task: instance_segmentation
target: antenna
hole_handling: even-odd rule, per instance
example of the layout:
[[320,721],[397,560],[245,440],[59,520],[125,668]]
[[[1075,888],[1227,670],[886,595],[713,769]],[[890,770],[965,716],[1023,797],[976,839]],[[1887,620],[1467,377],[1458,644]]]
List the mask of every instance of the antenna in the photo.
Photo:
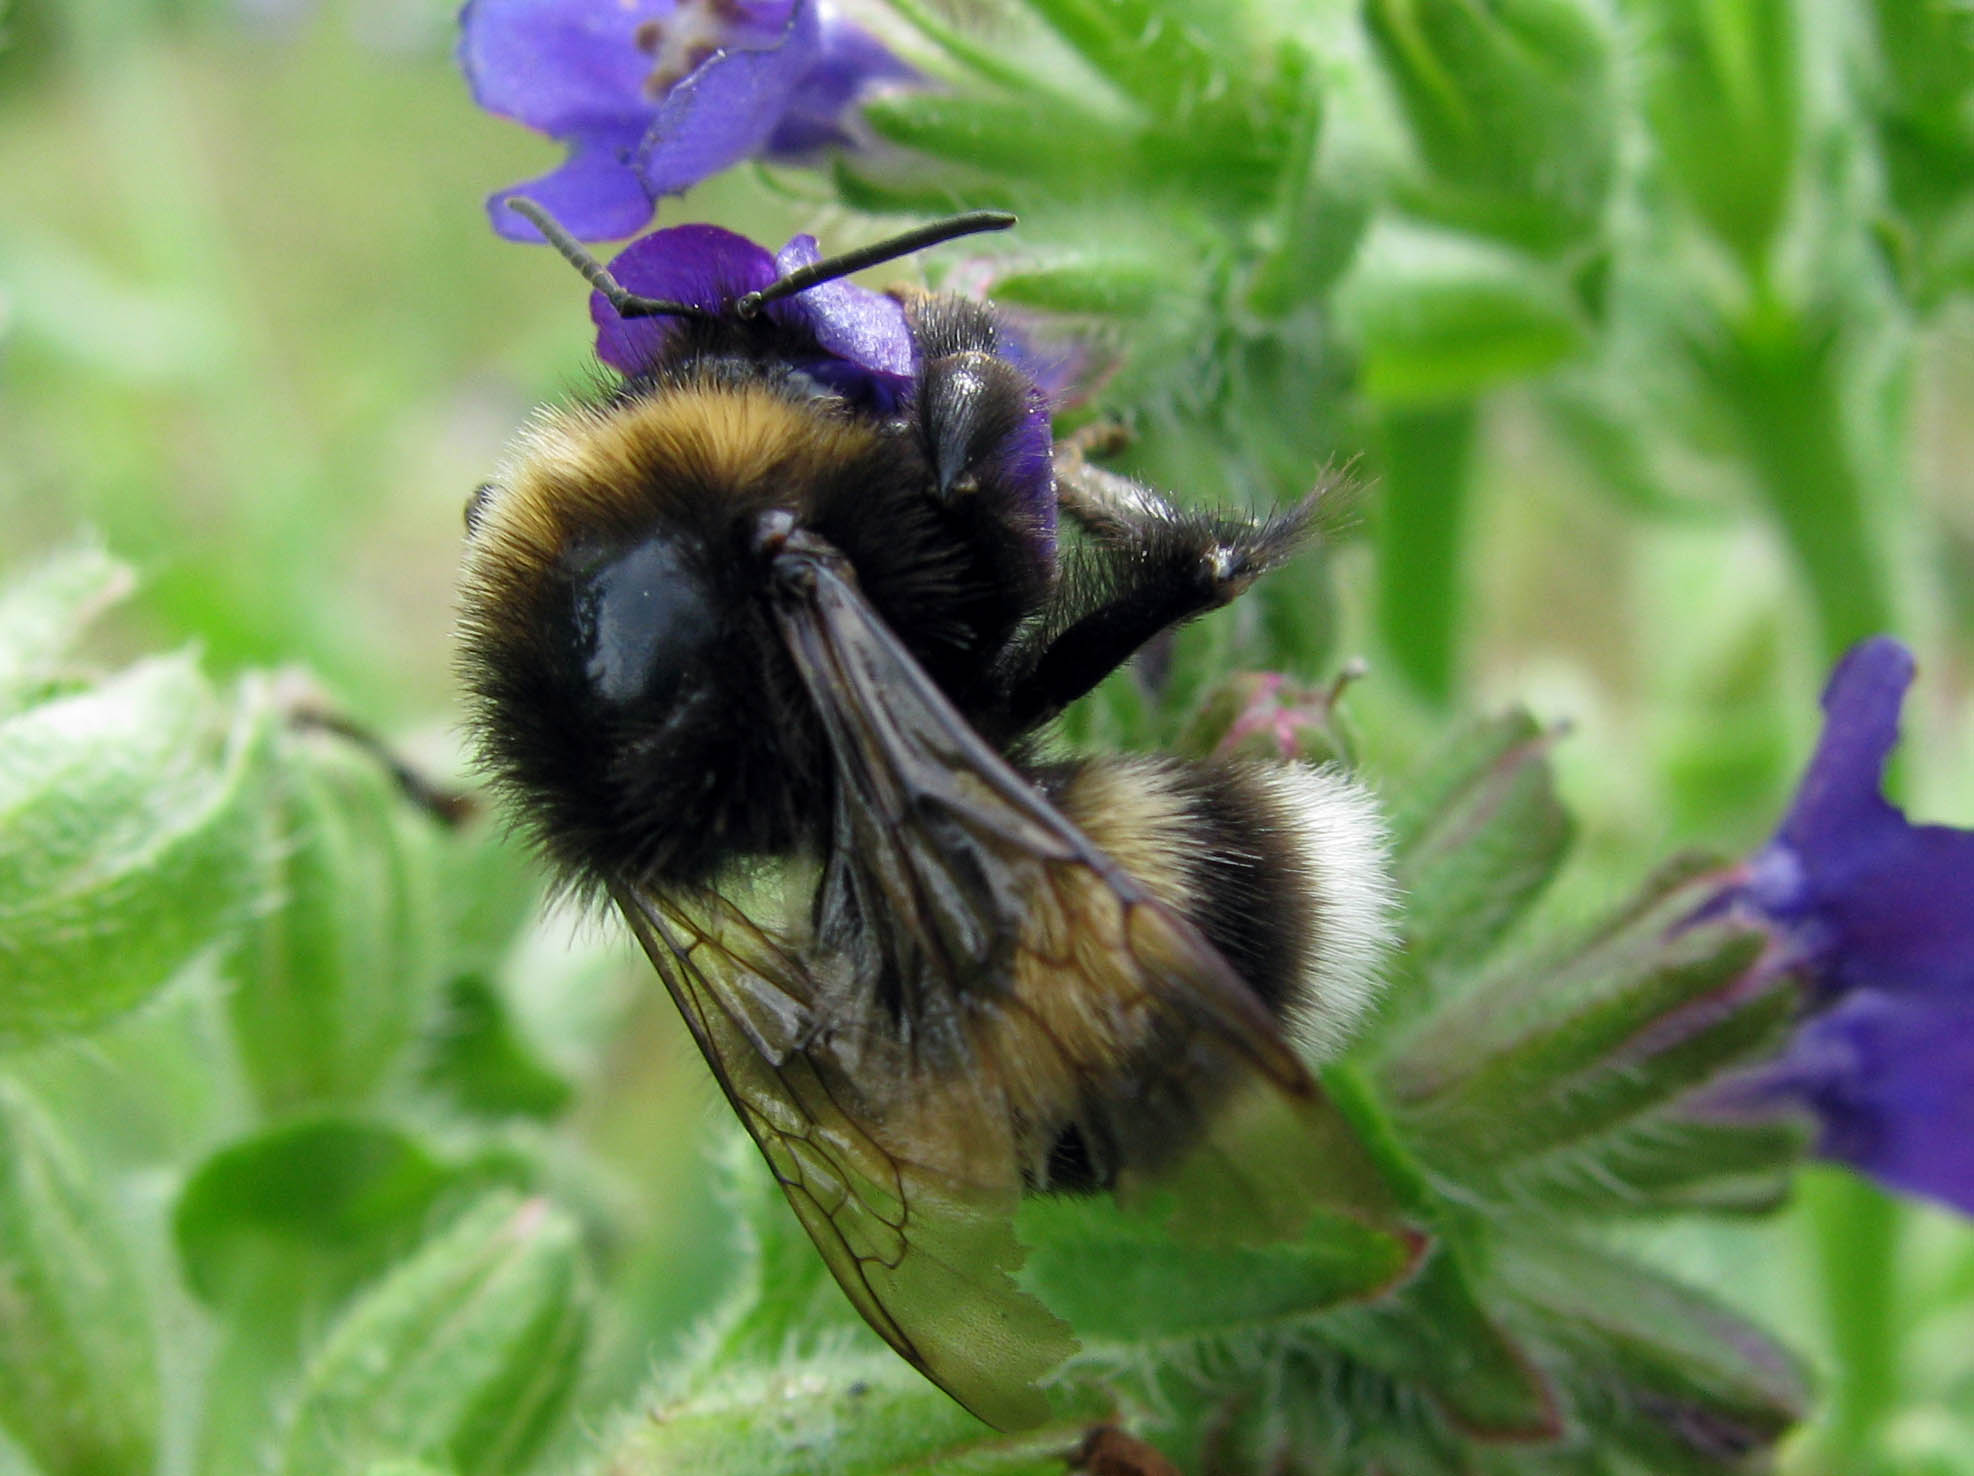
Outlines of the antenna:
[[[961,213],[797,269],[759,290],[744,294],[733,303],[736,315],[746,320],[757,316],[765,306],[818,285],[959,237],[1011,228],[1018,218],[1010,212],[983,210]],[[515,196],[506,200],[507,207],[526,219],[625,319],[664,315],[713,320],[720,314],[691,304],[645,297],[629,292],[542,207],[525,197]]]
[[620,316],[626,319],[661,315],[687,317],[708,320],[718,317],[716,313],[697,306],[663,299],[648,298],[629,292],[543,208],[528,198],[516,196],[506,200],[507,206],[535,226],[543,236],[611,305]]
[[1010,212],[983,210],[962,213],[919,227],[890,238],[794,270],[763,289],[743,295],[735,302],[735,311],[741,318],[753,318],[768,304],[818,285],[953,239],[972,234],[1009,229],[1017,223],[1017,217]]

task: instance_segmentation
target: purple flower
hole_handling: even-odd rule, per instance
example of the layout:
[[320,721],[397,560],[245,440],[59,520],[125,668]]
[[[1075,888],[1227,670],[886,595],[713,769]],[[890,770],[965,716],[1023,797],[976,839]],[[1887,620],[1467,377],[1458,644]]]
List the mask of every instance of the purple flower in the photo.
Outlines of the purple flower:
[[[908,394],[915,374],[914,349],[902,309],[894,299],[837,279],[769,303],[762,312],[777,325],[813,342],[814,354],[793,356],[790,367],[808,374],[849,399],[888,411]],[[821,258],[814,236],[797,235],[777,254],[718,226],[694,224],[658,230],[632,243],[609,264],[612,274],[628,291],[719,312],[731,306],[735,300]],[[590,307],[600,359],[629,376],[656,365],[685,324],[677,317],[622,318],[600,293],[592,293]]]
[[1910,823],[1880,792],[1884,766],[1896,741],[1899,709],[1915,667],[1908,649],[1882,636],[1859,644],[1842,659],[1824,694],[1825,728],[1796,797],[1774,839],[1746,865],[1718,904],[1772,928],[1783,948],[1782,962],[1803,969],[1815,989],[1812,1012],[1780,1059],[1729,1085],[1717,1104],[1741,1108],[1789,1104],[1810,1108],[1821,1127],[1818,1151],[1905,1191],[1933,1197],[1974,1214],[1974,831]]
[[[892,415],[917,397],[922,364],[903,309],[895,299],[835,278],[766,303],[760,312],[776,330],[774,363],[880,415]],[[608,264],[613,278],[629,291],[727,316],[739,299],[822,259],[815,237],[798,234],[777,254],[718,226],[691,224],[654,231],[632,243]],[[1049,396],[1030,380],[1027,387],[1028,411],[993,444],[978,451],[971,469],[1006,502],[997,511],[1033,549],[1039,570],[1054,566],[1056,509]],[[628,377],[662,366],[681,335],[695,331],[680,315],[623,318],[601,293],[592,293],[590,305],[600,359]],[[750,341],[738,317],[727,318],[737,344]],[[1003,353],[1006,362],[1021,370],[1021,360]]]
[[916,74],[868,34],[838,16],[826,0],[470,0],[462,13],[459,59],[477,103],[565,142],[570,155],[560,169],[489,197],[488,210],[496,231],[514,240],[539,240],[533,226],[504,208],[506,198],[519,193],[536,200],[581,240],[630,236],[649,220],[657,197],[678,192],[750,156],[794,159],[851,139],[843,123],[852,103],[873,82],[910,79]]
[[1819,1124],[1818,1154],[1860,1169],[1894,1189],[1939,1200],[1974,1215],[1974,1006],[1949,1006],[1909,999],[1879,990],[1860,990],[1807,1021],[1784,1056],[1742,1087],[1769,1101],[1791,1101],[1810,1108]]

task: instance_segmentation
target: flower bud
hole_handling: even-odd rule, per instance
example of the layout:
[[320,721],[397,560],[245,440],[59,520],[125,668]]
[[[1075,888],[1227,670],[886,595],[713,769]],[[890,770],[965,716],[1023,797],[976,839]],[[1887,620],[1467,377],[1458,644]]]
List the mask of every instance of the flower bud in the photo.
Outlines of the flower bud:
[[406,802],[395,780],[370,756],[339,737],[291,731],[284,736],[275,786],[284,843],[280,872],[282,905],[257,921],[236,957],[241,984],[227,999],[244,1063],[264,1106],[272,1111],[323,1102],[359,1100],[393,1067],[431,1001],[443,969],[438,840],[430,820]]
[[462,1476],[496,1476],[520,1470],[563,1408],[580,1364],[588,1317],[577,1225],[547,1201],[494,1192],[351,1304],[305,1369],[294,1413],[283,1438],[277,1470],[297,1476],[405,1457],[439,1462]]
[[41,1109],[16,1089],[0,1083],[0,1426],[46,1476],[78,1476],[152,1469],[160,1408],[155,1348],[147,1298],[113,1212]]
[[1354,757],[1352,738],[1338,704],[1348,684],[1367,670],[1361,662],[1351,662],[1327,688],[1298,683],[1280,673],[1240,672],[1210,690],[1177,741],[1181,752],[1212,758],[1352,764]]
[[1799,140],[1799,62],[1795,28],[1800,9],[1790,0],[1749,0],[1723,7],[1708,0],[1662,0],[1651,7],[1654,45],[1646,63],[1646,109],[1670,182],[1715,235],[1751,267],[1766,250],[1781,221],[1795,174]]
[[140,1003],[201,951],[226,935],[267,898],[272,849],[260,785],[273,725],[266,705],[248,701],[228,709],[200,676],[192,659],[182,655],[144,661],[94,687],[54,697],[0,723],[0,892],[9,902],[0,919],[0,958],[6,959],[6,989],[0,992],[0,1044],[29,1042],[89,1028]]
[[1612,106],[1612,40],[1596,9],[1582,0],[1497,0],[1482,6],[1459,0],[1373,0],[1366,8],[1369,30],[1431,176],[1416,205],[1440,219],[1541,251],[1587,236],[1602,213],[1615,158],[1616,114]]

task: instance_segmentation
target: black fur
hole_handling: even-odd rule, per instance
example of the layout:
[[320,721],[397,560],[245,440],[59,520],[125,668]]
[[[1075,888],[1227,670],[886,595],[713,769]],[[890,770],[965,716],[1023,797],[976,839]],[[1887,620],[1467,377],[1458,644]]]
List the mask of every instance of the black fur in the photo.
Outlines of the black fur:
[[[650,526],[605,531],[572,543],[531,595],[530,609],[465,611],[462,665],[487,763],[563,874],[580,887],[612,879],[681,886],[708,881],[732,862],[816,847],[828,812],[829,778],[822,734],[765,611],[765,561],[752,545],[763,513],[782,507],[849,557],[866,595],[941,688],[963,703],[991,702],[984,676],[1048,583],[1019,539],[991,522],[992,494],[945,498],[927,452],[940,438],[940,415],[909,402],[888,412],[844,401],[795,367],[820,352],[800,335],[760,318],[750,323],[685,321],[665,362],[616,389],[611,402],[744,388],[771,393],[818,420],[862,416],[879,432],[872,453],[755,486],[678,485],[676,468],[655,467]],[[581,624],[608,569],[654,540],[677,552],[674,574],[693,586],[691,603],[713,613],[703,641],[655,643],[679,657],[630,700],[604,693],[590,669],[594,633]],[[484,497],[469,507],[469,532],[479,531]],[[984,424],[1012,423],[990,405]],[[1010,395],[1027,385],[995,381]]]
[[[652,464],[648,521],[576,536],[515,609],[466,609],[461,662],[487,764],[563,874],[577,885],[693,886],[751,858],[821,850],[833,786],[826,740],[767,611],[767,560],[758,546],[764,517],[778,510],[846,555],[864,595],[952,702],[988,741],[1010,752],[1159,631],[1224,601],[1292,548],[1302,526],[1296,517],[1258,525],[1177,511],[1152,498],[1123,522],[1103,515],[1066,575],[1028,524],[1033,489],[1014,480],[1008,448],[1040,410],[1040,390],[1000,349],[1004,333],[991,307],[955,298],[924,295],[905,304],[922,374],[904,397],[845,399],[814,366],[828,357],[807,334],[768,317],[675,320],[661,361],[611,391],[605,411],[652,397],[746,391],[775,395],[823,427],[847,416],[875,433],[871,451],[843,461],[772,471],[757,485],[680,485],[680,468]],[[617,612],[625,649],[656,662],[631,691],[598,675],[597,610]],[[615,571],[642,558],[690,587],[644,602],[607,596]],[[636,630],[623,623],[644,607],[691,630]],[[486,517],[477,496],[468,522],[479,537]]]
[[1261,784],[1255,771],[1243,766],[1175,763],[1172,772],[1193,799],[1192,833],[1187,839],[1194,885],[1201,899],[1190,915],[1278,1019],[1288,1015],[1305,980],[1312,949],[1311,922],[1317,894],[1292,828],[1299,821],[1280,812],[1278,799]]

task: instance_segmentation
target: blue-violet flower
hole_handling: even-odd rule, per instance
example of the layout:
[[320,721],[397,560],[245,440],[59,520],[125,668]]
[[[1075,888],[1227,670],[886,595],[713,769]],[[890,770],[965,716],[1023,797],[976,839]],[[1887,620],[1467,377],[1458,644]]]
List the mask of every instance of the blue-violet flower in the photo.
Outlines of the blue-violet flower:
[[[825,282],[768,304],[762,312],[777,324],[813,341],[815,354],[794,359],[791,365],[854,402],[888,411],[908,393],[914,374],[914,350],[902,308],[896,300],[843,280]],[[721,313],[748,292],[764,289],[778,278],[821,259],[814,236],[797,235],[777,254],[732,232],[707,224],[691,224],[657,230],[633,242],[608,264],[612,274],[628,291]],[[628,377],[646,371],[659,361],[676,336],[685,331],[683,319],[663,316],[623,319],[600,293],[592,293],[590,307],[600,359]]]
[[503,207],[508,196],[523,194],[539,203],[579,239],[600,240],[630,236],[650,220],[654,203],[751,156],[798,160],[830,145],[851,142],[845,123],[850,107],[872,83],[911,80],[916,74],[872,36],[839,16],[827,0],[469,0],[461,15],[460,61],[477,104],[560,140],[570,149],[565,164],[547,175],[496,193],[486,202],[496,232],[516,240],[540,240],[533,226]]
[[1794,801],[1775,837],[1740,870],[1720,904],[1775,931],[1788,964],[1804,969],[1813,990],[1810,1014],[1780,1058],[1729,1086],[1715,1101],[1729,1108],[1806,1107],[1819,1125],[1818,1151],[1906,1192],[1934,1197],[1974,1215],[1974,830],[1912,823],[1881,794],[1882,771],[1897,738],[1899,708],[1914,671],[1913,655],[1897,641],[1881,637],[1858,644],[1839,663],[1824,694],[1825,728]]
[[[921,367],[902,306],[894,299],[837,278],[769,303],[761,310],[799,346],[785,353],[785,367],[865,409],[888,415],[914,397]],[[613,277],[630,292],[718,312],[730,309],[736,300],[822,258],[814,236],[797,234],[778,254],[712,224],[692,224],[658,230],[634,241],[608,264]],[[1041,567],[1051,567],[1055,556],[1056,513],[1049,395],[1030,379],[1028,413],[993,446],[980,452],[977,467],[1011,499],[1001,513],[1032,547]],[[590,307],[599,358],[628,377],[654,369],[686,326],[679,317],[622,318],[600,293],[592,293]],[[1025,361],[1010,348],[1006,361],[1026,374]]]

